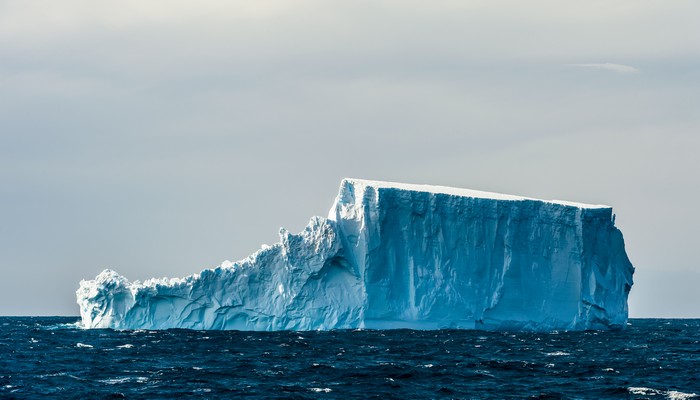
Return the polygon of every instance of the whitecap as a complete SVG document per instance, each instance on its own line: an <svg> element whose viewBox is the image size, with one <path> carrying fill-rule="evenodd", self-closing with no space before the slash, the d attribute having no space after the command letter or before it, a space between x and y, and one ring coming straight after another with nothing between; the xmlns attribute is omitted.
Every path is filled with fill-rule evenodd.
<svg viewBox="0 0 700 400"><path fill-rule="evenodd" d="M688 393L672 390L668 391L664 391L656 389L644 387L629 387L627 391L634 395L655 396L659 395L665 397L671 400L683 400L692 399L700 397L700 396L694 393Z"/></svg>
<svg viewBox="0 0 700 400"><path fill-rule="evenodd" d="M567 356L571 354L561 351L556 351L554 352L547 353L544 355L551 356Z"/></svg>
<svg viewBox="0 0 700 400"><path fill-rule="evenodd" d="M127 377L124 377L120 378L115 378L99 380L97 381L99 382L107 384L112 385L129 382L131 378Z"/></svg>
<svg viewBox="0 0 700 400"><path fill-rule="evenodd" d="M329 393L333 390L329 388L310 388L309 390L313 392L320 393L320 392Z"/></svg>
<svg viewBox="0 0 700 400"><path fill-rule="evenodd" d="M88 344L84 344L79 342L76 345L76 347L81 348L93 348L94 346Z"/></svg>
<svg viewBox="0 0 700 400"><path fill-rule="evenodd" d="M132 344L125 344L123 345L117 346L117 348L124 349L132 348L135 346Z"/></svg>
<svg viewBox="0 0 700 400"><path fill-rule="evenodd" d="M54 377L61 376L65 376L68 374L65 372L57 372L59 373L55 373L43 374L37 376L40 378Z"/></svg>
<svg viewBox="0 0 700 400"><path fill-rule="evenodd" d="M642 387L629 387L628 390L631 394L640 395L658 395L662 394L662 392L658 390L650 388Z"/></svg>
<svg viewBox="0 0 700 400"><path fill-rule="evenodd" d="M49 331L60 330L86 329L84 325L83 327L81 320L73 323L60 323L52 325L46 326L42 326L41 329Z"/></svg>
<svg viewBox="0 0 700 400"><path fill-rule="evenodd" d="M683 400L700 397L697 394L693 393L686 393L678 391L675 391L671 390L666 393L666 396L671 400Z"/></svg>

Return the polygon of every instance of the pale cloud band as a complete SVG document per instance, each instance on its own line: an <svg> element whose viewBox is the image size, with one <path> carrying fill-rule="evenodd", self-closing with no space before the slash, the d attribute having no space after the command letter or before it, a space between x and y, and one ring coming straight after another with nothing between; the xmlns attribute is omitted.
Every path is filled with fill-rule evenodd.
<svg viewBox="0 0 700 400"><path fill-rule="evenodd" d="M626 65L610 63L589 63L585 64L567 64L567 66L574 67L586 68L604 70L613 71L619 73L623 73L627 74L634 73L638 73L641 71L634 67Z"/></svg>

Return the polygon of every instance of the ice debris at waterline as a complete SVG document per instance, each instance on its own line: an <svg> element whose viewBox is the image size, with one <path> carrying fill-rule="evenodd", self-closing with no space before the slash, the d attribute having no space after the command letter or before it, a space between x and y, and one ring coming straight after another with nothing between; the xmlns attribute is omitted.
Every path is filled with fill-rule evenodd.
<svg viewBox="0 0 700 400"><path fill-rule="evenodd" d="M633 268L625 252L623 236L615 226L611 207L559 201L550 201L446 187L345 179L327 218L313 217L306 228L296 235L280 229L280 243L265 247L247 258L180 279L154 279L132 282L108 269L91 281L81 281L77 296L84 328L146 329L188 328L193 329L301 330L361 328L374 329L397 328L429 329L448 328L527 330L543 331L624 328L628 317L627 298L632 285Z"/></svg>

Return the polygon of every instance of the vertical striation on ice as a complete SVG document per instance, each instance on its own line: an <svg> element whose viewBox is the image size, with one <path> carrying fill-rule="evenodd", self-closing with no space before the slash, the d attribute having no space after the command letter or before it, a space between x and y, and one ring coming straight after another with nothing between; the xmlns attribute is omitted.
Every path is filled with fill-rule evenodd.
<svg viewBox="0 0 700 400"><path fill-rule="evenodd" d="M131 282L107 269L94 280L81 282L77 294L83 325L88 328L143 329L189 328L194 329L295 330L359 328L413 328L420 329L459 328L525 330L570 330L623 328L627 320L627 299L632 283L633 268L626 255L621 232L614 225L611 207L559 201L548 201L462 189L350 179L345 179L327 218L313 217L304 231L296 235L280 230L280 242L261 250L242 261L222 265L182 279L166 279Z"/></svg>

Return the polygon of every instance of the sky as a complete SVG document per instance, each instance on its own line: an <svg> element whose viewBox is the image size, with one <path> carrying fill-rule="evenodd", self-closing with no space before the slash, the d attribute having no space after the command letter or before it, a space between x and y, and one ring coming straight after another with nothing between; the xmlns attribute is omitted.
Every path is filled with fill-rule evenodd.
<svg viewBox="0 0 700 400"><path fill-rule="evenodd" d="M240 260L266 244L277 242L279 227L299 232L313 215L326 216L343 177L443 185L544 198L612 205L636 271L629 303L631 317L700 318L698 247L700 175L700 2L694 1L389 1L202 1L0 0L0 315L79 315L74 295L80 279L91 279L108 267L132 279L185 276L228 260Z"/></svg>

